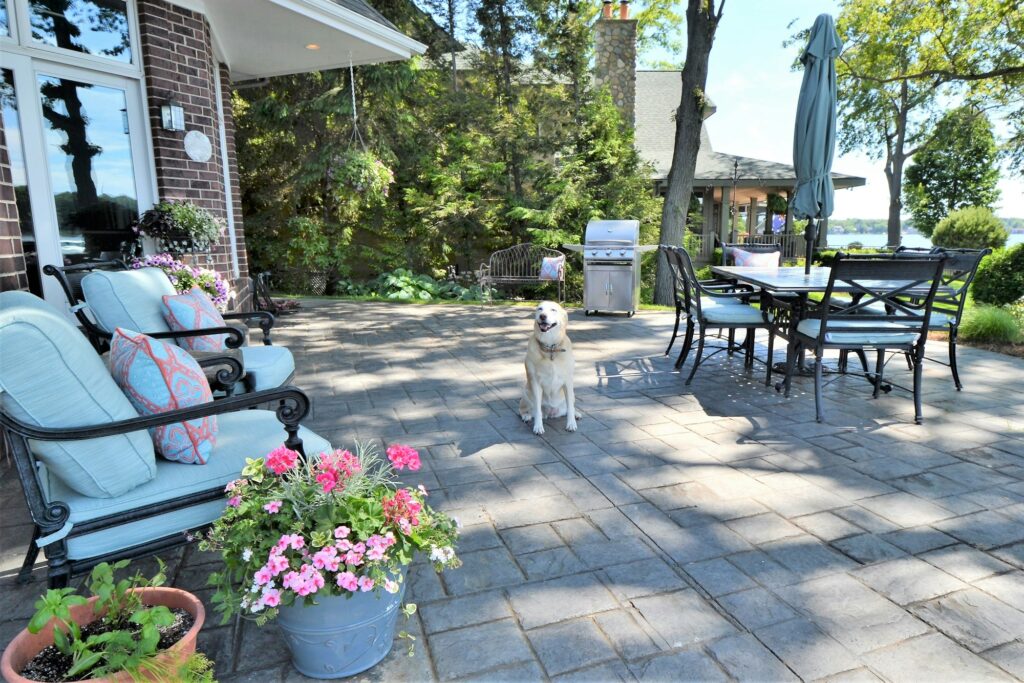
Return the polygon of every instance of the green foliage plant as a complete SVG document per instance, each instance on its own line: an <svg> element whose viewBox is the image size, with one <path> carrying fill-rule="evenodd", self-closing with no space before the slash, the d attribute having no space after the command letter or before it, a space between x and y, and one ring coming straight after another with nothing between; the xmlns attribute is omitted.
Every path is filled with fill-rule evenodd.
<svg viewBox="0 0 1024 683"><path fill-rule="evenodd" d="M978 249L991 248L995 249L1004 246L1008 237L1008 233L1002 223L987 207L969 207L954 211L940 221L932 234L933 245L946 247Z"/></svg>
<svg viewBox="0 0 1024 683"><path fill-rule="evenodd" d="M143 237L150 237L163 240L184 237L189 238L196 246L207 248L218 240L224 230L224 221L215 217L207 210L188 200L161 202L143 213L133 227L136 234Z"/></svg>
<svg viewBox="0 0 1024 683"><path fill-rule="evenodd" d="M991 123L985 113L972 107L961 107L948 111L939 121L931 137L914 155L912 164L905 170L904 201L912 216L915 229L926 236L930 236L941 219L954 210L974 206L991 207L999 198L998 148Z"/></svg>
<svg viewBox="0 0 1024 683"><path fill-rule="evenodd" d="M969 341L992 343L1019 343L1022 339L1022 330L1019 322L1009 310L1000 307L987 305L978 305L967 311L959 327L959 338Z"/></svg>
<svg viewBox="0 0 1024 683"><path fill-rule="evenodd" d="M141 595L134 589L161 586L164 581L163 564L153 579L146 579L138 573L129 578L117 579L114 572L129 566L126 559L113 564L102 563L94 568L89 579L89 589L97 599L92 608L93 615L106 628L100 633L83 636L82 629L70 616L70 607L88 604L87 598L77 594L74 588L50 589L35 604L36 611L27 626L29 633L39 633L55 618L54 645L62 654L71 658L72 663L66 675L71 679L101 677L122 671L137 674L142 667L151 664L160 639L160 628L174 624L175 617L166 606L142 606Z"/></svg>
<svg viewBox="0 0 1024 683"><path fill-rule="evenodd" d="M1024 297L1024 244L1019 244L1012 247L997 250L982 260L971 286L971 294L977 303L999 306L1018 304Z"/></svg>

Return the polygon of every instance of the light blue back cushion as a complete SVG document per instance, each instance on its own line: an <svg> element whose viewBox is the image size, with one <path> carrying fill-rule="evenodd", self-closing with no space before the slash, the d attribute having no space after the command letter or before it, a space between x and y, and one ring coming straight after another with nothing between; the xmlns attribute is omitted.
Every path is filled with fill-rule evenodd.
<svg viewBox="0 0 1024 683"><path fill-rule="evenodd" d="M157 268L142 268L135 270L113 271L94 271L85 276L81 282L84 297L89 309L99 326L111 333L118 327L134 330L144 334L148 334L171 331L163 316L162 296L167 295L174 297L177 293L164 272Z"/></svg>
<svg viewBox="0 0 1024 683"><path fill-rule="evenodd" d="M244 410L218 416L220 429L215 448L208 464L202 467L158 459L158 474L155 479L115 499L101 500L79 496L69 491L59 482L50 482L48 500L63 500L69 504L71 511L70 522L77 524L100 517L146 507L168 499L193 494L216 487L221 488L228 482L239 477L246 458L262 457L282 444L287 435L272 411L262 410ZM214 521L223 511L228 496L222 496L214 500L150 518L70 539L67 546L70 559L81 559L109 553L198 527ZM332 450L330 443L306 428L300 428L299 434L307 454L312 457Z"/></svg>
<svg viewBox="0 0 1024 683"><path fill-rule="evenodd" d="M55 311L49 310L40 299L27 305L23 292L0 293L0 407L14 418L31 425L53 428L94 425L138 417L137 413L117 386L100 357L81 333ZM52 442L31 442L33 454L70 488L84 495L103 498L118 496L153 478L156 473L154 450L148 432L142 432L78 441Z"/></svg>

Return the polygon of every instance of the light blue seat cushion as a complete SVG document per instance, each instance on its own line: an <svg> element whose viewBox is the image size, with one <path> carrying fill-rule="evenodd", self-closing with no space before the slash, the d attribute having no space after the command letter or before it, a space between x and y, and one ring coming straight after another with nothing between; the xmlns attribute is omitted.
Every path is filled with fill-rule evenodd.
<svg viewBox="0 0 1024 683"><path fill-rule="evenodd" d="M702 298L702 314L708 325L720 324L731 325L761 325L765 323L761 310L745 304L737 305L725 305L705 306ZM696 316L696 309L691 312Z"/></svg>
<svg viewBox="0 0 1024 683"><path fill-rule="evenodd" d="M254 383L254 390L258 391L280 387L291 379L295 371L294 357L288 348L280 346L260 346L245 346L240 349L246 373Z"/></svg>
<svg viewBox="0 0 1024 683"><path fill-rule="evenodd" d="M929 317L929 328L936 330L948 330L950 326L956 324L956 316L947 314L933 309ZM884 304L877 302L866 306L861 310L876 315L886 315L887 313ZM895 315L906 315L901 311L896 311Z"/></svg>
<svg viewBox="0 0 1024 683"><path fill-rule="evenodd" d="M272 411L246 410L220 415L217 443L206 466L198 466L161 460L156 465L157 473L154 479L116 498L110 499L89 498L71 491L58 480L49 480L48 496L51 501L59 500L69 504L71 512L70 521L74 524L192 494L215 487L222 487L239 476L247 458L262 457L283 443L286 433ZM207 524L218 518L226 503L226 496L215 500L68 540L69 558L83 559L117 551ZM300 428L299 434L307 454L313 456L332 449L328 442L308 429Z"/></svg>
<svg viewBox="0 0 1024 683"><path fill-rule="evenodd" d="M162 296L177 296L176 291L164 272L160 269L151 267L134 270L114 271L92 271L82 279L81 285L88 308L98 325L105 330L112 333L117 326L147 334L171 331L163 316Z"/></svg>
<svg viewBox="0 0 1024 683"><path fill-rule="evenodd" d="M84 336L61 315L40 300L25 304L23 292L0 293L0 405L11 416L30 425L51 428L90 426L138 417L137 412L115 383L103 361ZM152 479L156 472L153 444L146 431L77 441L51 442L31 442L32 453L57 477L78 494L106 498L118 496Z"/></svg>
<svg viewBox="0 0 1024 683"><path fill-rule="evenodd" d="M919 335L915 332L901 332L907 327L894 323L887 323L875 321L864 321L844 320L842 321L830 321L829 329L840 327L852 330L848 332L827 332L825 336L825 343L832 343L869 346L902 345L914 343ZM799 333L816 339L819 333L821 321L817 319L807 319L800 322L796 328ZM876 328L880 326L897 330L892 333L884 332L858 332L856 328Z"/></svg>

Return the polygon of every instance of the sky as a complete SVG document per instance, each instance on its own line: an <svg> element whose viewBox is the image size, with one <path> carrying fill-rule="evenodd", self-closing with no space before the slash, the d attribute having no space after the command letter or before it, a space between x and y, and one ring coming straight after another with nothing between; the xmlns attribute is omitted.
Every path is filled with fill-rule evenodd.
<svg viewBox="0 0 1024 683"><path fill-rule="evenodd" d="M710 57L707 93L717 107L717 112L705 122L715 151L792 164L792 140L795 112L802 74L790 68L799 50L796 46L782 48L782 42L800 28L809 27L817 15L823 12L838 15L837 2L829 0L727 0ZM842 155L837 151L832 170L866 178L866 186L836 192L834 218L883 218L887 217L889 196L884 174L884 161L861 153ZM1001 217L1024 217L1024 178L1011 178L1004 168L1000 184L1001 198L994 212ZM679 62L682 56L661 53L649 57Z"/></svg>

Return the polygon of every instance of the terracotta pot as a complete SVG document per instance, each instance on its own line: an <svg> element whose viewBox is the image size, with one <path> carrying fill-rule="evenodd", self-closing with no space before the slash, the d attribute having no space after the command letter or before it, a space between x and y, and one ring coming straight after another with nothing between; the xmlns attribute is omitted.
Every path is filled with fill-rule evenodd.
<svg viewBox="0 0 1024 683"><path fill-rule="evenodd" d="M172 667L182 664L195 650L197 637L205 619L205 609L201 601L191 593L175 588L159 587L139 589L142 593L142 604L150 606L162 606L185 609L194 619L194 624L177 643L156 656L162 664ZM33 635L24 629L14 638L4 651L0 665L0 676L9 683L32 683L32 679L23 678L19 673L42 649L53 644L53 627L49 625ZM72 620L82 626L94 620L92 607L97 598L89 599L88 604L71 607ZM109 677L85 679L94 682L128 683L134 680L127 672L120 672ZM155 676L143 669L140 673L143 680L155 680Z"/></svg>

